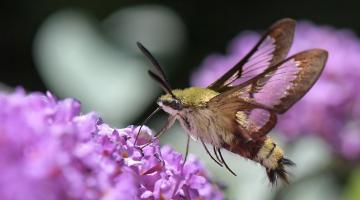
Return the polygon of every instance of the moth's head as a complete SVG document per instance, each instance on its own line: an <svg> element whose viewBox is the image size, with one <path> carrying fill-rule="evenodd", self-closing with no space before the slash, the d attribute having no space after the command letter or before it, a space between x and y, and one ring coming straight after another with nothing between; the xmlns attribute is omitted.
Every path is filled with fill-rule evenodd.
<svg viewBox="0 0 360 200"><path fill-rule="evenodd" d="M174 95L168 93L168 94L163 95L158 98L157 103L165 112L169 112L168 113L173 115L177 113L182 110L184 106L181 100Z"/></svg>

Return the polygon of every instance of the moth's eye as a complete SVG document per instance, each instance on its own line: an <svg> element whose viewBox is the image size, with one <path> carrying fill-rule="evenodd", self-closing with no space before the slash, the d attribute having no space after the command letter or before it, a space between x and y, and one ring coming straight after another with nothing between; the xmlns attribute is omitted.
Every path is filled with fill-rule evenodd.
<svg viewBox="0 0 360 200"><path fill-rule="evenodd" d="M182 105L180 101L176 99L174 99L170 101L170 107L171 107L176 110L181 110L182 109Z"/></svg>

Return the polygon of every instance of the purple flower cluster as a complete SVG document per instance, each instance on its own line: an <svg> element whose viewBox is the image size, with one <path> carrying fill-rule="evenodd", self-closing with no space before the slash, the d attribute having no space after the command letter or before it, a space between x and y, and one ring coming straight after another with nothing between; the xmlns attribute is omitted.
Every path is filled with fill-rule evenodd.
<svg viewBox="0 0 360 200"><path fill-rule="evenodd" d="M98 199L117 200L142 199L146 200L159 199L223 199L222 193L215 184L210 181L205 170L198 160L190 156L186 164L182 166L183 156L167 146L160 148L158 140L141 150L134 143L134 137L139 129L131 126L123 129L115 129L102 122L95 113L80 115L80 103L72 99L57 101L51 94L33 93L27 95L22 89L17 89L13 94L0 93L0 168L1 172L0 181L0 199L54 200L59 199ZM152 138L150 129L144 127L138 141L138 145L144 144Z"/></svg>
<svg viewBox="0 0 360 200"><path fill-rule="evenodd" d="M329 58L323 74L312 89L280 119L277 128L290 139L294 139L305 134L315 134L323 138L333 147L334 151L348 159L360 159L360 95L358 87L360 83L360 40L349 30L340 30L327 26L318 26L308 22L299 22L296 29L294 42L289 55L311 48L321 48L326 49L329 53ZM206 86L211 83L219 77L236 63L250 50L260 37L259 33L253 32L246 32L241 34L232 41L227 55L214 54L207 57L201 65L198 71L193 74L192 81L193 85Z"/></svg>

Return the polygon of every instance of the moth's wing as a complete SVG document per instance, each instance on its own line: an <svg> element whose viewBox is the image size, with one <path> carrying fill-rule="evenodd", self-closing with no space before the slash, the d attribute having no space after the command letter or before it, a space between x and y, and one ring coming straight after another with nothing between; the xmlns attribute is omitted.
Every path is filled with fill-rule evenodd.
<svg viewBox="0 0 360 200"><path fill-rule="evenodd" d="M277 120L277 116L275 112L272 111L257 103L250 99L243 99L236 96L228 96L224 98L214 98L208 102L207 108L213 112L217 119L217 123L226 123L231 132L239 136L240 134L244 142L250 139L255 139L262 136L267 134L276 124Z"/></svg>
<svg viewBox="0 0 360 200"><path fill-rule="evenodd" d="M269 67L278 63L285 59L291 46L293 39L295 27L295 21L291 19L286 18L279 21L272 25L269 29L260 39L247 55L242 59L232 68L217 80L207 87L215 91L222 92L231 89L233 86L246 81L261 73Z"/></svg>
<svg viewBox="0 0 360 200"><path fill-rule="evenodd" d="M224 118L232 121L232 131L238 131L245 138L256 138L266 134L276 125L276 113L280 114L285 112L307 92L313 85L321 73L326 62L328 54L325 50L317 49L312 49L294 55L280 63L269 68L265 71L252 79L232 89L218 95L213 98L208 102L207 107L212 110L219 119Z"/></svg>
<svg viewBox="0 0 360 200"><path fill-rule="evenodd" d="M252 139L260 137L265 135L271 131L276 124L277 122L277 117L276 113L273 112L262 108L255 108L253 109L238 111L236 114L236 121L239 128L242 132L248 134Z"/></svg>
<svg viewBox="0 0 360 200"><path fill-rule="evenodd" d="M285 112L302 97L306 94L306 93L314 84L319 77L325 65L328 55L327 51L320 49L312 49L298 53L290 57L276 65L272 66L262 73L230 90L223 93L214 98L222 98L234 96L250 99L267 108L268 109L280 114Z"/></svg>

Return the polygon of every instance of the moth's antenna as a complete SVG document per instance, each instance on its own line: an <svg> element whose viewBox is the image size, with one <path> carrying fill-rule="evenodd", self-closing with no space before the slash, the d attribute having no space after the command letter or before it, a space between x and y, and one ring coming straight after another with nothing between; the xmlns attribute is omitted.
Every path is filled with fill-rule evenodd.
<svg viewBox="0 0 360 200"><path fill-rule="evenodd" d="M165 74L161 67L159 63L151 53L139 42L137 42L137 45L138 47L142 52L149 60L153 65L156 69L159 74L160 72L161 77L165 79Z"/></svg>
<svg viewBox="0 0 360 200"><path fill-rule="evenodd" d="M146 124L148 120L152 118L152 116L154 116L157 112L161 110L160 106L159 108L158 106L143 122L140 127L137 134L134 142L134 147L136 144L141 130L144 125L145 124Z"/></svg>
<svg viewBox="0 0 360 200"><path fill-rule="evenodd" d="M136 42L138 47L144 55L145 55L155 68L155 73L151 71L149 71L150 76L162 85L163 89L174 97L176 96L171 92L171 88L169 83L166 78L165 74L162 68L159 63L155 58L149 51L149 50L144 47L140 42Z"/></svg>
<svg viewBox="0 0 360 200"><path fill-rule="evenodd" d="M163 79L156 74L150 70L149 69L148 73L152 79L159 83L163 90L172 95L172 97L176 98L175 97L175 96L172 92L170 87L169 89L169 87Z"/></svg>

